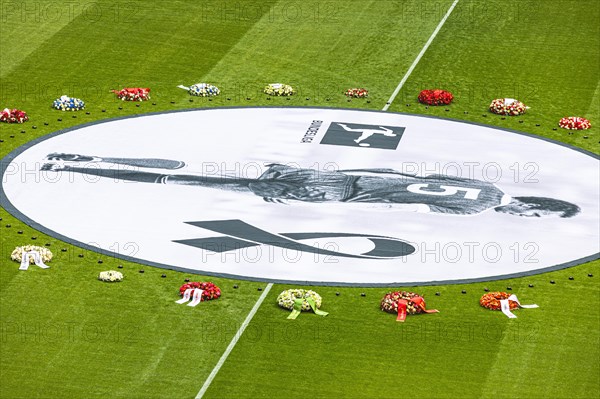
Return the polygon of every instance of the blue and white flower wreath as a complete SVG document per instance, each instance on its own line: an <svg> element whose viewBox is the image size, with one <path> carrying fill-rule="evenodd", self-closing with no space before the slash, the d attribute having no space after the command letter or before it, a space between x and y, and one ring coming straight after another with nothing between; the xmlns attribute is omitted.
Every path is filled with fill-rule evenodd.
<svg viewBox="0 0 600 399"><path fill-rule="evenodd" d="M206 83L198 83L189 87L181 85L177 87L188 91L190 95L202 97L209 97L216 96L220 94L219 88L213 85Z"/></svg>
<svg viewBox="0 0 600 399"><path fill-rule="evenodd" d="M85 102L80 99L71 97L64 95L59 98L55 100L52 105L54 109L65 111L77 111L81 110L85 108Z"/></svg>

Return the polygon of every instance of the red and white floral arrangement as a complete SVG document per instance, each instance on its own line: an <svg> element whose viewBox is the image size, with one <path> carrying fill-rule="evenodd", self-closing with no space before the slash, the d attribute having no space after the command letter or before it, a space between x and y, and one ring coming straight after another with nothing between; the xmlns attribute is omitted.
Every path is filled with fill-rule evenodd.
<svg viewBox="0 0 600 399"><path fill-rule="evenodd" d="M29 120L27 113L21 110L17 109L12 109L6 108L0 112L0 122L9 123L23 123Z"/></svg>
<svg viewBox="0 0 600 399"><path fill-rule="evenodd" d="M124 88L119 91L115 90L112 91L117 95L117 97L123 101L146 101L150 99L150 94L149 96L150 88Z"/></svg>
<svg viewBox="0 0 600 399"><path fill-rule="evenodd" d="M564 129L575 130L585 130L590 129L591 125L590 121L582 117L563 117L559 122L559 127Z"/></svg>

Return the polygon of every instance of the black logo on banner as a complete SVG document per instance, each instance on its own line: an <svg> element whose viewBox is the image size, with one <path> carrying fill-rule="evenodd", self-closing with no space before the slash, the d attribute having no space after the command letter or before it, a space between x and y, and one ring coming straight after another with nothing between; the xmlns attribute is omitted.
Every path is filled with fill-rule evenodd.
<svg viewBox="0 0 600 399"><path fill-rule="evenodd" d="M326 132L320 143L322 144L383 149L395 150L398 146L405 129L405 127L360 124L350 123L332 122Z"/></svg>
<svg viewBox="0 0 600 399"><path fill-rule="evenodd" d="M222 236L195 239L175 240L175 242L209 251L221 253L261 245L267 245L311 253L315 254L364 259L386 259L402 257L412 254L415 250L414 246L395 238L374 235L339 233L286 233L274 234L258 228L239 220L223 220L219 221L187 222L189 224L224 235ZM299 241L314 239L329 238L355 238L357 237L364 238L372 242L375 246L371 251L361 254L349 254L320 248L305 244Z"/></svg>

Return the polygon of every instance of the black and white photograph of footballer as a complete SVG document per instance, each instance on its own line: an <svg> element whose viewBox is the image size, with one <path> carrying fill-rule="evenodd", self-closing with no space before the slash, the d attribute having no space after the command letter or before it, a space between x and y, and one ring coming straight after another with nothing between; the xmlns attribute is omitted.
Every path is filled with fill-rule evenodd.
<svg viewBox="0 0 600 399"><path fill-rule="evenodd" d="M140 169L181 169L186 162L172 160L148 158L109 158L72 154L52 153L47 156L41 170L59 172L63 171L114 179L135 182L196 186L230 191L253 193L268 202L286 203L296 201L315 203L364 203L419 212L458 215L474 215L490 210L500 213L532 218L547 217L570 218L580 213L580 207L573 203L553 198L529 196L511 196L492 183L481 180L438 174L423 176L412 175L389 169L355 169L327 171L289 166L282 164L268 164L268 169L257 178L249 178L160 173ZM106 168L90 167L89 163L111 163L135 168Z"/></svg>

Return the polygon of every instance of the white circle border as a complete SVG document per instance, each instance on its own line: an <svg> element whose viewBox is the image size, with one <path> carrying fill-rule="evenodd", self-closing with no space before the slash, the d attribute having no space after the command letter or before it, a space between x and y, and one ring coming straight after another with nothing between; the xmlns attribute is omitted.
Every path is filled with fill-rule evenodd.
<svg viewBox="0 0 600 399"><path fill-rule="evenodd" d="M418 282L372 283L324 282L272 279L196 270L137 258L132 256L117 254L111 251L104 250L63 235L43 226L30 218L17 209L8 199L1 179L0 182L0 206L14 217L40 232L67 243L86 250L117 259L158 268L199 275L240 280L281 284L299 284L309 286L370 287L432 286L462 284L509 279L535 275L568 268L600 259L600 252L584 257L556 265L520 272L501 275L462 279L426 281ZM121 120L176 113L230 109L312 109L352 111L403 115L461 123L478 126L529 137L564 147L588 156L600 161L600 156L584 149L572 145L534 134L481 123L457 119L410 113L390 112L377 110L329 107L314 107L310 106L296 107L274 106L232 106L228 107L206 107L153 112L102 119L62 129L34 139L16 148L0 160L0 177L4 175L9 164L19 155L35 145L57 136L70 132L100 124Z"/></svg>

